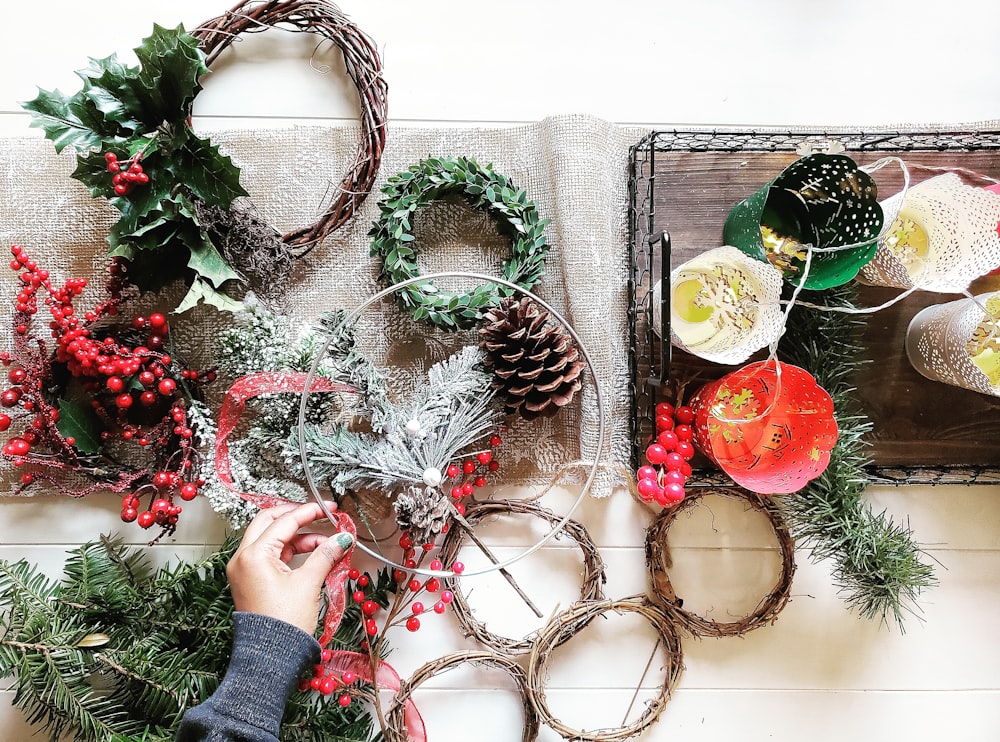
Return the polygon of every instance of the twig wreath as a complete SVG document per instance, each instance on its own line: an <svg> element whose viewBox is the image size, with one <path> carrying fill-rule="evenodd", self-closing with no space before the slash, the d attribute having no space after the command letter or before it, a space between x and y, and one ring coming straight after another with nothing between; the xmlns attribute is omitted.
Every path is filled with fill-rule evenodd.
<svg viewBox="0 0 1000 742"><path fill-rule="evenodd" d="M260 32L279 25L292 32L315 33L330 41L342 51L348 77L353 81L359 95L361 135L355 159L339 186L337 197L316 223L292 231L282 236L283 243L298 257L303 256L330 234L348 221L369 194L377 176L386 140L387 84L383 78L381 61L374 41L335 6L321 0L243 0L226 13L200 25L192 34L199 41L209 67L241 34Z"/></svg>
<svg viewBox="0 0 1000 742"><path fill-rule="evenodd" d="M524 719L522 742L532 742L537 739L540 724L538 715L532 703L529 703L528 680L524 670L513 659L486 651L471 650L446 655L424 665L415 672L412 677L402 683L387 714L387 723L383 733L387 742L409 742L414 739L413 734L415 730L407 729L405 722L406 703L417 688L432 677L466 663L496 667L506 672L514 681L523 703Z"/></svg>
<svg viewBox="0 0 1000 742"><path fill-rule="evenodd" d="M495 634L489 631L484 623L475 619L465 596L460 588L461 580L449 579L448 583L453 595L452 608L466 636L471 636L481 643L498 651L510 655L524 654L531 650L534 636L530 636L517 640ZM563 527L559 535L565 534L579 545L584 561L584 571L580 591L579 601L598 601L604 599L603 586L606 581L605 566L598 550L585 526L577 521L571 519ZM525 514L541 518L557 525L563 517L533 502L517 500L488 500L468 504L465 515L466 522L472 526L487 518L511 514ZM461 529L451 529L441 544L441 560L450 564L456 559L464 541L465 532Z"/></svg>
<svg viewBox="0 0 1000 742"><path fill-rule="evenodd" d="M549 247L544 231L550 220L541 218L525 191L514 186L507 177L494 171L491 165L481 166L472 158L428 158L389 178L382 190L384 198L379 202L380 215L371 228L371 255L383 258L380 277L391 285L421 277L416 261L417 253L413 231L413 220L417 210L448 194L459 194L474 208L485 209L493 218L501 232L511 238L511 257L503 264L502 277L524 289L531 289L544 273L544 263ZM399 302L413 317L445 330L463 329L472 326L497 297L511 296L512 288L490 283L482 284L465 293L440 290L429 281L410 285L399 293Z"/></svg>
<svg viewBox="0 0 1000 742"><path fill-rule="evenodd" d="M795 568L793 541L776 505L767 498L737 487L692 488L685 498L673 507L663 510L647 530L645 549L652 590L651 599L658 603L685 628L696 636L740 636L756 628L773 623L788 601ZM668 573L671 562L667 540L668 531L681 513L699 504L702 498L714 495L744 502L748 508L762 513L768 520L772 528L781 554L782 566L777 581L769 592L749 615L731 622L720 623L685 610L674 592Z"/></svg>
<svg viewBox="0 0 1000 742"><path fill-rule="evenodd" d="M124 64L115 55L93 60L78 72L84 86L73 95L44 90L22 106L32 114L32 126L41 127L58 152L69 146L77 151L77 167L71 176L85 185L93 198L106 198L121 214L107 237L110 257L122 260L128 281L143 291L157 290L180 278L189 289L174 311L183 312L203 302L228 311L242 308L235 289L245 283L263 291L288 273L294 258L301 257L350 218L368 194L376 176L385 142L385 85L374 44L332 5L312 0L297 2L242 3L189 35L182 26L170 30L157 25L135 50L139 65ZM362 139L355 162L340 187L340 193L318 222L283 236L257 216L243 199L248 195L240 181L240 169L218 146L192 131L192 108L210 63L242 33L256 32L282 22L296 31L316 31L342 48L348 73L358 89L361 106Z"/></svg>
<svg viewBox="0 0 1000 742"><path fill-rule="evenodd" d="M537 635L529 658L528 671L528 697L541 721L566 739L578 742L615 742L631 738L652 725L659 718L680 678L683 668L681 643L671 618L662 608L641 597L632 597L616 600L579 602L556 617ZM621 613L637 613L648 621L656 631L667 657L659 695L647 703L645 709L634 722L616 728L585 731L571 727L554 716L549 709L544 687L553 649L577 634L596 618L610 612Z"/></svg>

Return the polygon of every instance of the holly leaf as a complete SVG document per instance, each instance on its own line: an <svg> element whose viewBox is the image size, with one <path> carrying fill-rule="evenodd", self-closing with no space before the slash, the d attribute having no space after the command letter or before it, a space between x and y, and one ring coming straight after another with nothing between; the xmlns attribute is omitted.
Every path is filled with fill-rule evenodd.
<svg viewBox="0 0 1000 742"><path fill-rule="evenodd" d="M191 252L187 265L201 278L207 281L216 288L221 288L224 283L231 280L240 281L240 277L226 262L213 244L203 233L199 233L200 240L186 240Z"/></svg>
<svg viewBox="0 0 1000 742"><path fill-rule="evenodd" d="M87 454L97 453L100 449L100 442L103 429L100 420L89 404L85 405L68 399L61 399L58 404L59 412L59 418L57 422L57 429L64 438L74 438L74 447L79 451Z"/></svg>
<svg viewBox="0 0 1000 742"><path fill-rule="evenodd" d="M196 278L185 296L174 311L179 314L187 311L202 302L216 307L221 310L233 312L238 312L244 309L243 303L217 290L205 281Z"/></svg>
<svg viewBox="0 0 1000 742"><path fill-rule="evenodd" d="M73 97L65 95L58 90L48 91L39 88L39 95L32 100L22 103L22 107L32 114L30 126L43 129L46 138L52 141L57 153L69 146L85 151L100 147L104 137L90 126L92 121L84 122L78 114L79 106L75 110L71 104Z"/></svg>
<svg viewBox="0 0 1000 742"><path fill-rule="evenodd" d="M177 158L172 162L171 167L178 182L186 185L194 196L208 204L228 209L235 198L248 195L239 180L240 170L227 155L221 153L218 146L213 144L208 140L197 137L191 130L187 128L188 135L177 151Z"/></svg>
<svg viewBox="0 0 1000 742"><path fill-rule="evenodd" d="M208 72L204 54L199 47L197 40L185 32L181 24L175 29L167 29L155 24L153 32L134 50L142 68L134 79L139 83L134 90L142 106L142 120L154 128L164 121L177 122L186 120L195 96L201 88L198 82L200 77Z"/></svg>

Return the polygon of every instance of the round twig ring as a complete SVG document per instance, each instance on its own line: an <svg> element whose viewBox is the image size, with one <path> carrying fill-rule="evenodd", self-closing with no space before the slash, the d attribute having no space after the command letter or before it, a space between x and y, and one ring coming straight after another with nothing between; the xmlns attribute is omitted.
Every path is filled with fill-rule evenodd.
<svg viewBox="0 0 1000 742"><path fill-rule="evenodd" d="M514 639L498 635L488 630L486 624L475 619L464 593L460 589L460 580L449 580L449 588L453 591L454 597L452 608L465 634L498 651L511 655L524 654L532 649L536 632L522 639ZM580 547L584 562L584 576L580 590L579 601L596 601L604 599L602 587L606 581L605 566L598 550L586 528L579 521L571 520L564 525L560 535L564 534L575 541ZM489 517L508 514L526 514L535 516L556 524L562 517L533 502L517 500L490 500L469 504L464 518L471 526ZM451 563L456 558L464 540L464 530L459 528L451 528L441 544L440 557L445 563Z"/></svg>
<svg viewBox="0 0 1000 742"><path fill-rule="evenodd" d="M681 643L671 618L663 609L641 596L622 599L579 603L554 618L538 635L529 658L528 675L528 696L542 722L567 739L576 742L615 742L633 737L652 725L658 719L678 682L683 668ZM588 731L572 728L553 716L548 707L544 687L548 667L553 649L579 632L595 618L611 611L621 614L628 612L637 613L649 621L658 634L666 656L666 664L660 694L648 703L640 716L630 724L615 728Z"/></svg>
<svg viewBox="0 0 1000 742"><path fill-rule="evenodd" d="M282 239L291 253L300 258L351 218L370 192L377 176L386 140L387 85L383 78L381 61L375 43L335 6L322 0L243 0L226 13L202 24L192 32L206 55L206 63L209 67L241 34L259 32L278 25L291 31L315 33L329 40L342 51L348 77L352 80L359 94L361 136L355 160L337 189L339 194L316 223L285 234Z"/></svg>
<svg viewBox="0 0 1000 742"><path fill-rule="evenodd" d="M652 589L652 599L657 602L693 635L718 637L743 635L753 629L773 623L788 601L795 568L793 540L778 510L769 499L738 487L689 488L687 496L674 507L663 510L648 529L645 546L647 563ZM736 621L721 623L693 613L682 608L682 601L676 597L668 573L671 562L666 537L671 526L681 513L697 505L704 496L713 494L746 503L749 508L763 513L771 525L781 553L782 567L776 583L750 614Z"/></svg>
<svg viewBox="0 0 1000 742"><path fill-rule="evenodd" d="M563 326L575 342L589 369L594 390L594 399L598 420L596 435L597 448L578 496L558 523L532 546L511 558L478 570L466 570L463 574L468 577L503 569L535 552L556 536L570 519L593 485L600 466L600 459L605 443L607 424L605 404L593 360L579 335L562 315L544 300L507 279L469 272L454 271L436 273L406 280L382 290L362 302L343 318L341 325L351 325L371 305L401 289L420 281L441 278L466 278L496 283L526 296L544 309ZM297 442L307 488L331 522L337 522L318 486L308 459L305 434L309 396L318 373L319 368L329 349L336 331L333 331L316 353L306 377L300 397L297 427ZM354 547L394 569L399 569L414 575L443 578L456 576L454 572L446 570L439 571L407 566L394 561L381 552L369 548L359 540Z"/></svg>
<svg viewBox="0 0 1000 742"><path fill-rule="evenodd" d="M539 730L539 718L529 698L527 677L524 670L511 658L481 650L459 652L447 655L424 665L415 672L412 677L402 683L386 715L386 727L383 731L387 742L408 742L411 738L407 732L404 716L405 702L420 685L427 680L460 664L468 663L493 666L506 672L514 681L521 696L524 710L524 724L521 742L533 742L537 737Z"/></svg>

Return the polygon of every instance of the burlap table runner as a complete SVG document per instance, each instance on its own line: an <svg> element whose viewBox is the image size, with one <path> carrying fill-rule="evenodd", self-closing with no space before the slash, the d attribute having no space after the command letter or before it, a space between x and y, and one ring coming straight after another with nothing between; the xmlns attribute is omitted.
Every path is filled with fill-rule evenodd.
<svg viewBox="0 0 1000 742"><path fill-rule="evenodd" d="M468 156L492 165L529 193L542 216L552 220L547 233L553 246L537 293L561 312L579 334L593 358L606 406L609 436L603 463L622 466L628 462L627 261L627 165L629 148L646 133L585 116L560 116L523 126L487 128L450 127L442 128L391 127L378 183L427 156ZM104 200L92 200L82 185L70 178L76 159L68 151L57 157L48 141L28 136L4 139L0 159L0 244L22 244L60 280L77 275L96 279L84 297L89 307L100 294L100 274L107 266L105 239L116 213ZM298 127L286 129L215 132L211 134L242 170L241 178L259 215L282 232L312 222L332 195L357 146L356 128ZM353 307L382 288L376 280L379 264L369 256L368 230L377 213L378 194L372 194L353 222L335 233L296 267L293 277L278 288L275 308L293 319L312 321L324 310ZM509 247L486 216L459 203L444 201L422 212L415 227L422 271L461 270L495 274ZM515 472L549 474L568 461L595 457L597 415L593 383L586 383L580 402L554 419L512 427L502 453ZM387 364L421 353L437 359L457 342L466 341L417 324L389 306L378 308L368 326L368 342ZM211 339L227 314L199 308L171 321L186 345L180 350L195 361L211 357ZM16 283L13 272L6 272L0 284L13 301ZM593 494L608 493L606 478ZM4 465L8 484L12 468Z"/></svg>

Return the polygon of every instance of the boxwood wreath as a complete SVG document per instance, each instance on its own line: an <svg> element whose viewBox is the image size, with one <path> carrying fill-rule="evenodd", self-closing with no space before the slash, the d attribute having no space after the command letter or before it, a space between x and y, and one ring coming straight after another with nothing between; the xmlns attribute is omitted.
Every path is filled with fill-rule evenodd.
<svg viewBox="0 0 1000 742"><path fill-rule="evenodd" d="M389 178L382 190L384 196L379 204L380 214L369 233L372 238L371 255L381 257L383 261L379 277L390 285L419 277L413 222L417 210L448 194L461 195L474 208L487 210L502 233L511 238L511 256L502 266L502 277L525 289L531 289L544 273L544 261L550 246L544 232L550 220L540 218L537 209L524 190L513 185L507 177L494 171L492 165L481 166L473 158L428 158ZM498 298L512 295L514 290L493 284L482 284L465 293L441 290L429 282L412 284L398 292L400 305L415 318L447 331L470 328Z"/></svg>

